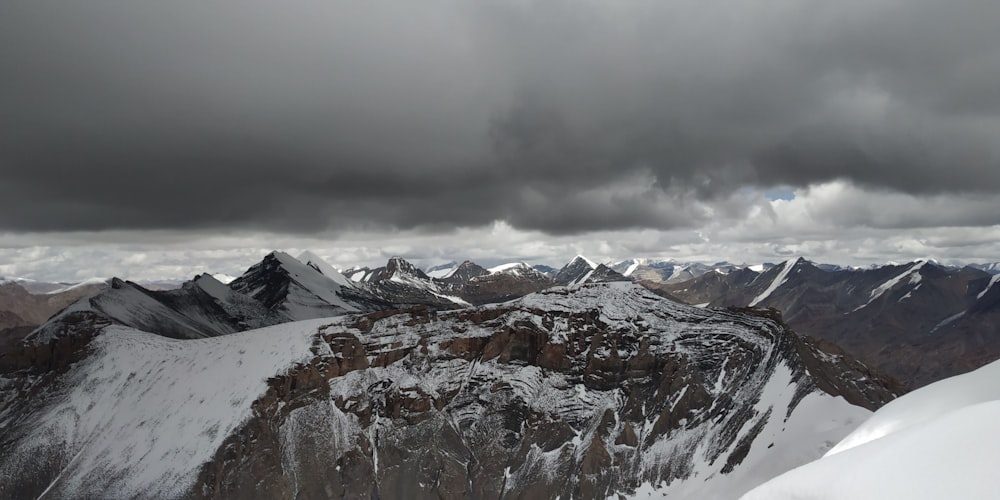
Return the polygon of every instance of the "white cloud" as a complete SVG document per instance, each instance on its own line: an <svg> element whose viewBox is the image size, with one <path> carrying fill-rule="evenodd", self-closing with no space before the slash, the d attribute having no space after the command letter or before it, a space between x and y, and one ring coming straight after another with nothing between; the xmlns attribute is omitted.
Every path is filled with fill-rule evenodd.
<svg viewBox="0 0 1000 500"><path fill-rule="evenodd" d="M309 248L340 268L356 265L379 266L390 256L401 255L422 266L467 258L488 265L514 259L559 266L578 253L599 261L644 257L711 262L726 260L737 263L777 262L798 254L818 261L852 265L864 265L929 257L948 263L1000 261L1000 196L934 195L925 197L863 189L840 180L794 190L794 198L770 200L764 193L745 189L712 205L715 218L687 229L601 231L569 235L549 235L538 231L522 230L500 221L481 227L456 229L450 232L428 233L416 230L352 232L305 237L262 233L217 234L161 231L138 231L12 234L1 235L6 246L0 248L0 275L59 281L115 276L136 280L189 278L202 271L238 275L274 248L296 254Z"/></svg>

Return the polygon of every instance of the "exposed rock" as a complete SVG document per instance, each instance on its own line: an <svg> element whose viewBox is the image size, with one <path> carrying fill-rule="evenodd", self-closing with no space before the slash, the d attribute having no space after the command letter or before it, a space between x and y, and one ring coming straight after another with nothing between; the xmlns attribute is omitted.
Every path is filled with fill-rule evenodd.
<svg viewBox="0 0 1000 500"><path fill-rule="evenodd" d="M334 317L302 342L309 347L302 358L269 377L264 393L255 396L247 418L226 434L205 464L189 464L192 471L183 496L193 498L554 498L601 498L632 493L643 483L659 485L715 480L739 469L749 460L766 461L764 431L778 433L805 397L822 397L818 387L833 387L876 406L892 395L883 389L868 389L854 365L797 339L773 313L706 310L675 304L630 283L601 283L549 290L509 303L448 312L423 307ZM0 426L16 437L0 445L0 471L18 479L0 487L0 495L37 496L52 484L57 497L69 484L86 486L75 495L97 496L114 488L115 470L61 472L72 454L81 454L81 464L91 460L85 448L52 447L60 454L35 471L20 470L22 445L32 442L33 421L45 421L50 402L18 409L16 422L0 411ZM200 341L216 346L238 345L239 334ZM857 381L850 392L843 384L817 380L830 374ZM156 378L135 380L156 388ZM212 429L183 429L198 436ZM55 339L84 338L78 335L56 335ZM60 403L87 400L82 395ZM821 442L808 445L817 454ZM101 426L95 432L118 432Z"/></svg>

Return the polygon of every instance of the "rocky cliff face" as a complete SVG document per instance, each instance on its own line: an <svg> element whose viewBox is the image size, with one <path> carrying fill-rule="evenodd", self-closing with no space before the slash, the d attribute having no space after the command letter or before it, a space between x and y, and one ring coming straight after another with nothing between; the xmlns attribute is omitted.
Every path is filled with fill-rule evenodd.
<svg viewBox="0 0 1000 500"><path fill-rule="evenodd" d="M51 496L227 498L328 498L332 497L429 498L599 498L653 488L676 495L730 497L821 453L826 441L835 442L868 413L893 397L892 390L848 358L796 337L769 313L707 310L675 304L631 283L599 283L571 289L553 288L509 303L452 311L438 311L425 307L351 315L202 340L170 341L120 328L97 337L88 357L57 379L61 385L50 399L0 414L0 427L9 438L0 445L0 496L36 496L46 489ZM93 401L105 401L107 421L91 417ZM189 378L200 384L190 393L178 390ZM212 390L230 377L235 387ZM216 398L232 405L214 412ZM189 414L194 416L178 427L170 423ZM47 445L41 436L62 436ZM148 459L150 446L161 459ZM814 426L823 432L800 433Z"/></svg>

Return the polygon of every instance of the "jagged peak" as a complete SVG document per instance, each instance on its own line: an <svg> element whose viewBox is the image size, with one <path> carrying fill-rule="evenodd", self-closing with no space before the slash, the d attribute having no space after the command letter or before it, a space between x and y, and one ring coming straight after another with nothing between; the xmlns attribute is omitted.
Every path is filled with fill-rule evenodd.
<svg viewBox="0 0 1000 500"><path fill-rule="evenodd" d="M598 264L591 260L581 254L577 254L570 262L569 264L573 264L574 262L581 261L586 263L590 268L595 269L597 268Z"/></svg>
<svg viewBox="0 0 1000 500"><path fill-rule="evenodd" d="M416 276L423 279L429 279L425 273L408 261L399 256L390 257L386 265L386 271L390 276L398 274L402 274Z"/></svg>

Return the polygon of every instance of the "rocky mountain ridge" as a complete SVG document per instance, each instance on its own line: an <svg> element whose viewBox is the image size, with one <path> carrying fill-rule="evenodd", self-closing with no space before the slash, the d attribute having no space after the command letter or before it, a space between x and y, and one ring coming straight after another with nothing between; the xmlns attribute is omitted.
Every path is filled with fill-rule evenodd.
<svg viewBox="0 0 1000 500"><path fill-rule="evenodd" d="M1 379L0 429L7 438L0 446L0 496L66 496L192 498L315 498L373 496L384 498L481 497L521 498L604 497L652 489L681 496L732 496L821 453L825 443L838 440L869 413L855 404L875 409L894 397L893 389L861 365L795 336L768 312L707 310L678 304L627 281L551 288L508 303L441 311L428 306L344 315L204 339L174 340L115 325L55 337L54 343L77 340L70 353L77 360L56 370L41 365L5 372Z"/></svg>
<svg viewBox="0 0 1000 500"><path fill-rule="evenodd" d="M688 281L664 284L650 282L646 284L687 303L718 307L770 307L781 311L787 323L796 331L834 343L880 370L918 386L979 367L1000 357L1000 336L994 335L1000 328L1000 294L996 276L972 267L953 268L926 261L864 269L826 270L803 258L796 258L760 272L745 268L727 273L709 273Z"/></svg>

